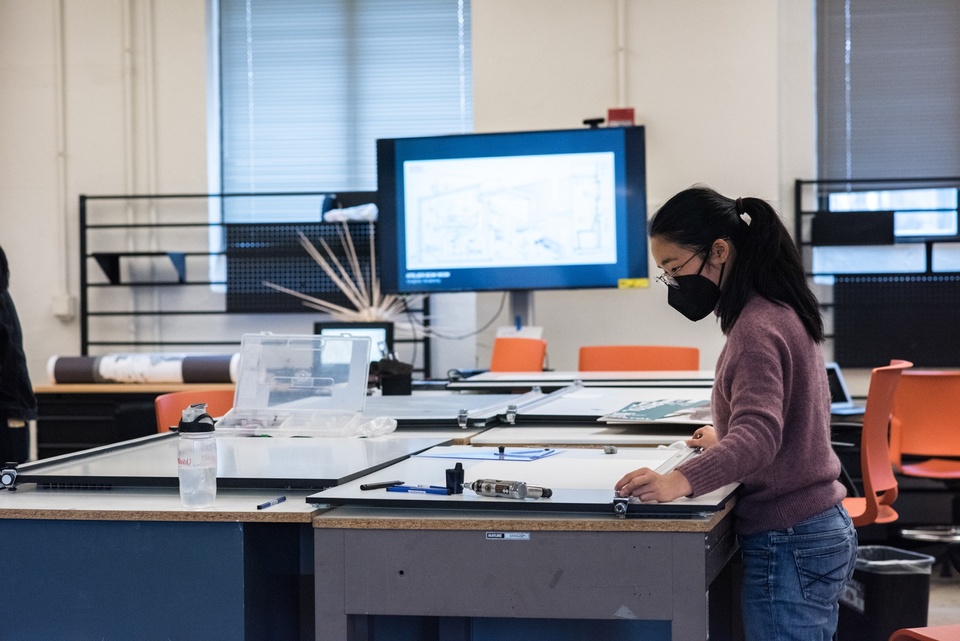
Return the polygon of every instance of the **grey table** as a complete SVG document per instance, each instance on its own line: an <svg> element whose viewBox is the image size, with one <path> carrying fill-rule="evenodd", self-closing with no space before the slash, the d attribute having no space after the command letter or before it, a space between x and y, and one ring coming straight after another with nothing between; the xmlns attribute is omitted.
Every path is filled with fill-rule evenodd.
<svg viewBox="0 0 960 641"><path fill-rule="evenodd" d="M614 515L612 485L623 472L641 466L671 466L683 452L645 448L619 448L615 454L577 448L527 462L476 457L496 456L497 448L437 447L354 481L316 493L307 500L338 506L314 518L317 641L424 638L482 641L498 639L697 639L730 638L731 595L728 564L737 548L731 513L736 485L699 498L656 505L630 505L644 517L619 519ZM359 483L400 479L411 485L443 484L444 472L457 462L462 462L467 482L479 478L519 479L554 489L550 499L520 501L476 495L469 491L454 496L359 490Z"/></svg>
<svg viewBox="0 0 960 641"><path fill-rule="evenodd" d="M729 505L718 513L687 519L618 519L605 515L476 511L411 510L349 506L336 508L314 517L316 618L317 641L407 638L430 634L433 638L480 641L490 639L592 639L601 638L699 641L731 638L731 586L729 562L737 548Z"/></svg>

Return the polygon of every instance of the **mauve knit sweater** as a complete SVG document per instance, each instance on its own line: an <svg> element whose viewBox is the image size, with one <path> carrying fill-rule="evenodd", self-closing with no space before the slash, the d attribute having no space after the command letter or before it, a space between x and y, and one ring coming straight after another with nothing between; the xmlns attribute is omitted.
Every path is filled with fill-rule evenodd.
<svg viewBox="0 0 960 641"><path fill-rule="evenodd" d="M744 535L790 527L839 503L847 492L837 480L841 465L830 444L830 398L822 353L792 309L755 295L748 301L731 330L717 362L711 409L719 443L677 469L690 481L695 497L737 480L741 485L734 510L737 533Z"/></svg>

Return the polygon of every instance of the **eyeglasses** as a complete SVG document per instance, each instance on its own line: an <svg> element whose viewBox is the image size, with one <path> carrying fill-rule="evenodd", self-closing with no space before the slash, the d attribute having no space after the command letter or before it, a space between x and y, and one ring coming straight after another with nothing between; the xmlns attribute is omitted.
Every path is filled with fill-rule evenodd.
<svg viewBox="0 0 960 641"><path fill-rule="evenodd" d="M669 287L678 287L678 283L675 279L676 274L695 258L699 256L709 248L710 244L707 244L699 249L685 261L680 265L669 270L662 270L662 274L657 277L657 281ZM705 258L704 261L697 273L698 274L702 271L705 265Z"/></svg>

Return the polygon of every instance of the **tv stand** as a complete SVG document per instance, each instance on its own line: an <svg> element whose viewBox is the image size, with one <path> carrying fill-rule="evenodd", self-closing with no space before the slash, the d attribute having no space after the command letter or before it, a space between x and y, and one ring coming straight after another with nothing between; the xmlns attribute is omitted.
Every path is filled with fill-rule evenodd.
<svg viewBox="0 0 960 641"><path fill-rule="evenodd" d="M534 325L532 298L533 291L527 290L514 290L509 292L509 299L510 319L512 323L522 327Z"/></svg>

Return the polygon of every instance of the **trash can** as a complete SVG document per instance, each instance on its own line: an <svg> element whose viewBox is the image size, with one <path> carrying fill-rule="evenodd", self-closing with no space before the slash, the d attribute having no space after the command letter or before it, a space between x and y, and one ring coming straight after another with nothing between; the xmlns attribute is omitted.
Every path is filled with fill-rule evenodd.
<svg viewBox="0 0 960 641"><path fill-rule="evenodd" d="M931 569L935 559L931 556L888 546L859 546L855 571L840 600L840 606L837 641L886 641L895 630L906 627L921 627L927 625Z"/></svg>

